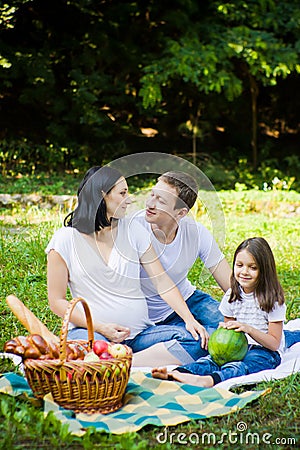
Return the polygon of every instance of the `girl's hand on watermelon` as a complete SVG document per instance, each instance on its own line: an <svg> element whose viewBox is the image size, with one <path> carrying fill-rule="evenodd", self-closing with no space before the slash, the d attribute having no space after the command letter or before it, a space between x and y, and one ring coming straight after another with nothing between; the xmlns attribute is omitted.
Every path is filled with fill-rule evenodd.
<svg viewBox="0 0 300 450"><path fill-rule="evenodd" d="M225 325L224 328L231 329L235 329L235 331L247 333L249 334L250 330L251 327L247 324L242 323L235 321L229 321L224 324Z"/></svg>

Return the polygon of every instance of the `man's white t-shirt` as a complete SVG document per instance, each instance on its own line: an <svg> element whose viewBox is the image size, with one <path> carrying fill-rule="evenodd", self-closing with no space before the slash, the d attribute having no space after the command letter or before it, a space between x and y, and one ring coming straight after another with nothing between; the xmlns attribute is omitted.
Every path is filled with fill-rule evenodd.
<svg viewBox="0 0 300 450"><path fill-rule="evenodd" d="M189 298L196 289L187 278L188 272L199 257L203 262L206 268L210 268L216 265L224 259L224 255L220 250L210 231L199 222L195 222L192 218L188 217L183 218L179 222L177 233L174 240L169 244L160 243L152 232L151 225L145 220L145 212L142 211L133 216L133 221L137 221L143 225L149 232L152 244L157 254L164 269L177 287L185 300ZM173 311L171 307L160 297L145 270L141 266L141 287L146 297L149 311L149 318L156 323L166 319Z"/></svg>
<svg viewBox="0 0 300 450"><path fill-rule="evenodd" d="M63 227L55 232L46 249L46 254L52 249L58 252L65 262L69 273L68 284L73 298L78 297L84 298L88 303L94 322L101 323L115 323L131 328L130 339L154 323L149 320L146 300L140 286L140 264L139 259L149 247L150 243L149 235L140 224L131 222L127 218L118 220L118 231L108 264L105 263L96 247L92 246L87 236L70 227Z"/></svg>
<svg viewBox="0 0 300 450"><path fill-rule="evenodd" d="M241 300L237 300L231 303L228 302L230 296L231 288L225 294L220 304L219 309L222 314L227 317L233 317L239 322L248 324L254 327L264 333L268 333L268 326L269 322L274 322L285 321L286 305L279 305L277 301L273 310L268 313L262 310L259 305L258 302L253 293L246 294L241 288ZM282 339L278 350L281 354L284 349L284 333L282 333ZM246 335L249 344L261 345L248 335Z"/></svg>

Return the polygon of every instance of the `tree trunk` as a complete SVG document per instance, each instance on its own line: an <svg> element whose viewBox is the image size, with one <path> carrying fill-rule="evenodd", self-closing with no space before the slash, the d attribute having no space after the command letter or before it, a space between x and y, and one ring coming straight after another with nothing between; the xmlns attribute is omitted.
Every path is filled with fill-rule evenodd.
<svg viewBox="0 0 300 450"><path fill-rule="evenodd" d="M257 99L259 91L255 78L249 73L250 86L251 96L252 121L252 134L251 138L252 158L252 162L254 169L256 169L258 161L258 157L257 136Z"/></svg>
<svg viewBox="0 0 300 450"><path fill-rule="evenodd" d="M196 165L197 159L197 146L198 128L198 123L201 113L200 104L197 109L197 111L195 119L193 125L192 147L192 152L193 164Z"/></svg>

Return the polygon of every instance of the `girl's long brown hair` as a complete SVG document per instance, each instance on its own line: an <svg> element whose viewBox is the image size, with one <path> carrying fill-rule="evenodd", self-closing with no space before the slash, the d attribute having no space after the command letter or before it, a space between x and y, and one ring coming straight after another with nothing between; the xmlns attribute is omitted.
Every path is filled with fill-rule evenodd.
<svg viewBox="0 0 300 450"><path fill-rule="evenodd" d="M235 252L233 262L233 271L231 277L231 292L229 300L230 303L237 300L241 300L240 287L234 276L234 268L236 259L239 252L246 249L254 258L258 269L258 281L255 290L255 295L260 306L263 311L270 312L272 311L276 301L280 306L285 302L283 290L278 278L274 256L270 247L266 240L261 237L254 237L244 240L238 247Z"/></svg>

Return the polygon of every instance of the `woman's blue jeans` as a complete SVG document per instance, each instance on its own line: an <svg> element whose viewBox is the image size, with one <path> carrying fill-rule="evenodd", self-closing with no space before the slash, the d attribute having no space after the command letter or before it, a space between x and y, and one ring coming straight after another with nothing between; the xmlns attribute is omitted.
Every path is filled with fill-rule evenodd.
<svg viewBox="0 0 300 450"><path fill-rule="evenodd" d="M227 363L221 366L219 366L214 362L210 356L208 356L201 358L196 362L181 366L175 369L181 372L187 372L196 375L209 375L213 377L216 384L227 379L246 375L268 369L274 369L280 364L281 360L280 354L276 351L272 351L261 346L255 345L249 345L248 351L245 357L242 361L235 361Z"/></svg>
<svg viewBox="0 0 300 450"><path fill-rule="evenodd" d="M158 343L164 343L169 352L184 364L188 363L193 361L201 356L200 342L195 340L189 332L183 326L155 325L147 328L131 339L127 339L122 342L132 348L133 352L138 352ZM87 340L88 336L87 329L76 327L68 331L68 340ZM94 340L107 340L107 338L97 332L94 332ZM191 356L190 351L194 356L196 357ZM195 355L200 354L200 356Z"/></svg>

